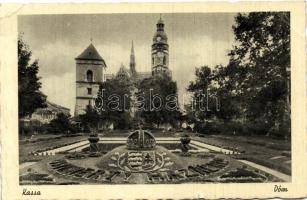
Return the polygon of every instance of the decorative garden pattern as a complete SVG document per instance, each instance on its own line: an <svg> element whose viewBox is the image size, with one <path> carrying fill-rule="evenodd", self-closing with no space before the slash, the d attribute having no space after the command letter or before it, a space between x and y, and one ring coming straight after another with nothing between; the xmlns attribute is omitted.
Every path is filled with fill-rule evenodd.
<svg viewBox="0 0 307 200"><path fill-rule="evenodd" d="M165 168L166 170L168 166L174 165L173 164L173 163L170 159L170 158L166 156L166 153L160 153L153 151L129 151L122 154L116 153L111 157L112 161L109 164L110 167L116 167L124 171L129 172L147 172L154 171Z"/></svg>
<svg viewBox="0 0 307 200"><path fill-rule="evenodd" d="M128 160L125 164L127 165L119 165L115 167L118 168L113 170L103 169L97 169L80 167L68 162L64 159L58 160L53 161L49 163L50 168L58 174L65 176L79 179L83 179L87 181L102 182L111 182L115 177L119 177L123 182L129 182L130 177L137 174L141 172L145 173L146 177L146 182L151 183L184 182L196 181L205 182L216 182L211 178L207 178L211 175L220 171L224 169L228 166L228 161L219 158L215 158L206 164L200 165L189 165L187 169L180 169L174 170L166 168L161 168L169 161L165 161L166 156L164 159L164 165L160 165L155 167L155 165L151 165L151 169L146 170L146 172L140 163L136 166L132 164L128 168ZM236 182L243 182L247 180L252 176L254 183L261 179L263 181L267 180L265 176L244 169L245 176L238 173L232 171L220 177L220 181L225 182L231 181ZM138 156L141 154L135 154L134 152L133 156ZM118 160L123 160L120 155ZM141 171L135 171L137 170L143 170Z"/></svg>

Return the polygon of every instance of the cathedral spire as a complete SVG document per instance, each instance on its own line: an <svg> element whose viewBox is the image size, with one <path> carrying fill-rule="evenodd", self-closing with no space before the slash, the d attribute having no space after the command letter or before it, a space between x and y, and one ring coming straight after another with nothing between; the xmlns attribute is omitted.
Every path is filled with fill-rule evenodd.
<svg viewBox="0 0 307 200"><path fill-rule="evenodd" d="M130 72L133 77L136 75L136 71L135 67L136 65L135 61L134 48L134 44L132 39L131 53L130 56Z"/></svg>

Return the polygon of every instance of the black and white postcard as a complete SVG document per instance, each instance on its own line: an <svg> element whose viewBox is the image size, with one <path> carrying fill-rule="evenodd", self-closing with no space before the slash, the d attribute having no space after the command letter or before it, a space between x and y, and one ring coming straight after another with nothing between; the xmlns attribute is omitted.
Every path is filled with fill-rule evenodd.
<svg viewBox="0 0 307 200"><path fill-rule="evenodd" d="M51 199L113 199L206 198L303 197L307 187L306 164L305 104L304 15L299 3L264 3L231 5L226 3L206 4L155 4L83 5L29 5L10 7L8 17L4 17L1 35L3 56L1 90L3 98L2 104L3 174L4 199L24 199L28 198Z"/></svg>

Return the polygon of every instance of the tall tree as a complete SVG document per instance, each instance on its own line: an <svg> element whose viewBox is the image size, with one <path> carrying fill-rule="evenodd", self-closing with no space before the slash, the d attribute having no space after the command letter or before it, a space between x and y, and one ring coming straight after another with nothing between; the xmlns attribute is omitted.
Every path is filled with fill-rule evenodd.
<svg viewBox="0 0 307 200"><path fill-rule="evenodd" d="M207 66L203 66L196 69L195 75L197 80L191 81L187 89L193 95L191 107L190 112L192 112L197 121L201 122L207 119L214 117L218 118L226 122L230 120L238 114L238 104L237 100L232 92L229 81L226 76L225 66L216 66L212 69Z"/></svg>
<svg viewBox="0 0 307 200"><path fill-rule="evenodd" d="M245 103L246 110L245 115L247 119L253 122L262 123L268 127L268 132L290 132L289 128L284 131L284 124L289 126L290 122L289 116L290 112L289 102L290 96L289 90L290 52L290 16L289 12L256 12L247 14L238 14L235 19L235 24L233 27L236 43L230 54L229 75L230 79L236 78L236 92Z"/></svg>
<svg viewBox="0 0 307 200"><path fill-rule="evenodd" d="M198 121L203 121L207 119L211 118L213 113L210 107L213 106L208 102L210 94L213 95L212 93L214 89L213 87L214 75L212 70L207 66L203 66L199 68L196 68L195 75L196 79L195 81L191 81L187 89L188 91L192 93L192 99L190 111L194 114L191 115L194 116L197 122Z"/></svg>
<svg viewBox="0 0 307 200"><path fill-rule="evenodd" d="M193 93L195 109L194 114L195 118L201 121L215 116L227 123L233 120L239 120L244 122L243 126L252 128L247 132L253 132L263 134L267 134L276 133L282 135L289 135L290 131L290 70L290 17L288 12L256 12L258 13L238 14L235 18L235 22L233 29L235 36L235 42L233 48L229 54L230 63L226 66L217 66L211 69L206 66L196 69L196 80L190 83L188 90ZM218 112L214 112L208 107L204 107L203 103L205 102L212 106L214 105L205 98L198 98L203 95L215 95L219 101L219 108ZM204 109L197 109L200 107Z"/></svg>
<svg viewBox="0 0 307 200"><path fill-rule="evenodd" d="M98 104L101 103L98 107L99 107L99 112L103 121L114 123L114 128L129 128L131 120L130 112L131 100L131 93L133 86L128 77L118 76L114 78L103 82L100 86L99 94L100 98L98 98Z"/></svg>
<svg viewBox="0 0 307 200"><path fill-rule="evenodd" d="M23 38L19 38L18 41L18 90L19 106L18 104L19 112L19 118L31 115L37 108L41 108L46 107L46 97L39 89L41 88L41 84L39 81L38 73L39 69L38 60L33 61L35 62L30 63L32 53L22 39Z"/></svg>
<svg viewBox="0 0 307 200"><path fill-rule="evenodd" d="M142 80L139 86L137 95L138 97L138 108L140 117L144 119L148 123L154 124L158 127L163 123L169 123L175 126L180 116L178 101L177 92L177 86L176 82L172 81L168 75L162 75L160 76L153 76L149 78Z"/></svg>

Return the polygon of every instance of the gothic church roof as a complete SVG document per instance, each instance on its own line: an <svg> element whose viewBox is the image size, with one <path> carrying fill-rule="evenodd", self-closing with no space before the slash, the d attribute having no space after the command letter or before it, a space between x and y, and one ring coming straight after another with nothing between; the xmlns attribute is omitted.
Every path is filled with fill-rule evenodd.
<svg viewBox="0 0 307 200"><path fill-rule="evenodd" d="M93 44L91 44L76 58L74 59L79 60L93 60L102 61L104 62L103 58L100 55L96 49Z"/></svg>
<svg viewBox="0 0 307 200"><path fill-rule="evenodd" d="M117 71L117 76L124 76L129 77L129 71L122 63L121 66L118 72Z"/></svg>

